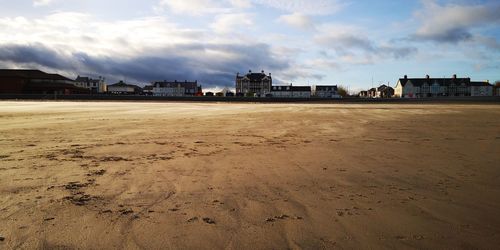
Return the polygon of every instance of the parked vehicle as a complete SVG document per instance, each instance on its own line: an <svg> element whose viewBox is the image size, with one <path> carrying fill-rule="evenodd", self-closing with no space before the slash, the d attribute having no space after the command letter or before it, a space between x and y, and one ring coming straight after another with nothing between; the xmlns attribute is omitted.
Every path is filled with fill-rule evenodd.
<svg viewBox="0 0 500 250"><path fill-rule="evenodd" d="M205 96L212 96L213 98L214 94L213 92L207 92L206 91Z"/></svg>
<svg viewBox="0 0 500 250"><path fill-rule="evenodd" d="M226 92L226 95L224 96L229 97L233 97L236 95L232 92Z"/></svg>
<svg viewBox="0 0 500 250"><path fill-rule="evenodd" d="M244 93L236 93L236 96L239 97L244 97Z"/></svg>
<svg viewBox="0 0 500 250"><path fill-rule="evenodd" d="M217 92L215 95L218 97L224 97L224 93L220 92Z"/></svg>
<svg viewBox="0 0 500 250"><path fill-rule="evenodd" d="M273 95L269 93L264 96L268 98L274 97L273 96Z"/></svg>

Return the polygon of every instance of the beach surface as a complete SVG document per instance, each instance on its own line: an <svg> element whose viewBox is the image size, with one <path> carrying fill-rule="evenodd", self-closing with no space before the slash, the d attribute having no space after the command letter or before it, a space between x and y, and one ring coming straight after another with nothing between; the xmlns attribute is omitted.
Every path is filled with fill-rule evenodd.
<svg viewBox="0 0 500 250"><path fill-rule="evenodd" d="M296 104L85 102L25 102L1 101L0 106L0 249L308 249L496 249L500 244L500 105Z"/></svg>

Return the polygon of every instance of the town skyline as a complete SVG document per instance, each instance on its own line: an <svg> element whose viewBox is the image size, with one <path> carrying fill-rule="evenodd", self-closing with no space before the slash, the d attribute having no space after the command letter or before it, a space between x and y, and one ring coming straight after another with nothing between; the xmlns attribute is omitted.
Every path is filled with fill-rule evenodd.
<svg viewBox="0 0 500 250"><path fill-rule="evenodd" d="M156 80L197 80L208 89L232 87L236 73L245 73L249 70L272 72L276 84L296 83L301 85L334 84L348 86L355 91L389 82L393 87L396 80L404 75L415 77L449 77L454 74L492 83L500 79L500 54L499 3L495 1L422 1L362 3L351 1L301 1L241 0L221 1L199 0L169 1L132 1L118 2L38 0L1 1L4 7L0 12L0 68L38 68L73 78L79 75L104 77L111 83L121 80L144 84Z"/></svg>

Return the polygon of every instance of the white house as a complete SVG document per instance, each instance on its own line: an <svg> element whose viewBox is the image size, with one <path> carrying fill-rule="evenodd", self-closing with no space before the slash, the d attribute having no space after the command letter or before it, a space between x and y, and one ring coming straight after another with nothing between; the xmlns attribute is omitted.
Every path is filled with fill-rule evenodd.
<svg viewBox="0 0 500 250"><path fill-rule="evenodd" d="M300 86L286 85L284 86L272 86L271 88L271 92L270 92L273 97L284 98L310 98L311 96L311 86Z"/></svg>
<svg viewBox="0 0 500 250"><path fill-rule="evenodd" d="M138 94L141 92L141 88L138 86L130 84L128 84L122 81L119 82L111 85L110 85L107 87L108 93L117 94Z"/></svg>
<svg viewBox="0 0 500 250"><path fill-rule="evenodd" d="M201 87L196 81L192 82L184 81L174 81L168 81L154 82L152 92L154 96L173 96L177 97L184 96L194 96L201 91Z"/></svg>
<svg viewBox="0 0 500 250"><path fill-rule="evenodd" d="M470 90L471 96L493 96L493 85L492 85L487 82L471 82L470 84L471 92Z"/></svg>
<svg viewBox="0 0 500 250"><path fill-rule="evenodd" d="M455 74L452 78L430 78L428 75L424 78L408 78L405 74L404 78L399 79L394 90L394 97L411 98L433 97L440 96L471 96L471 83L470 78L457 78Z"/></svg>
<svg viewBox="0 0 500 250"><path fill-rule="evenodd" d="M312 94L314 97L325 98L340 98L340 96L338 93L338 89L337 85L314 85L312 88Z"/></svg>
<svg viewBox="0 0 500 250"><path fill-rule="evenodd" d="M105 93L107 90L107 86L103 77L99 77L98 79L94 79L87 77L83 77L79 76L75 79L74 84L75 86L84 88L88 89L93 93Z"/></svg>

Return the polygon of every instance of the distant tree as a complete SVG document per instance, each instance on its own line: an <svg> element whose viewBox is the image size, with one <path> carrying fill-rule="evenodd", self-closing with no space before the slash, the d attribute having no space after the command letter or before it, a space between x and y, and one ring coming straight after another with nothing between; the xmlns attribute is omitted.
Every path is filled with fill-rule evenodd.
<svg viewBox="0 0 500 250"><path fill-rule="evenodd" d="M347 97L349 94L347 88L344 86L338 86L338 94L343 97Z"/></svg>

